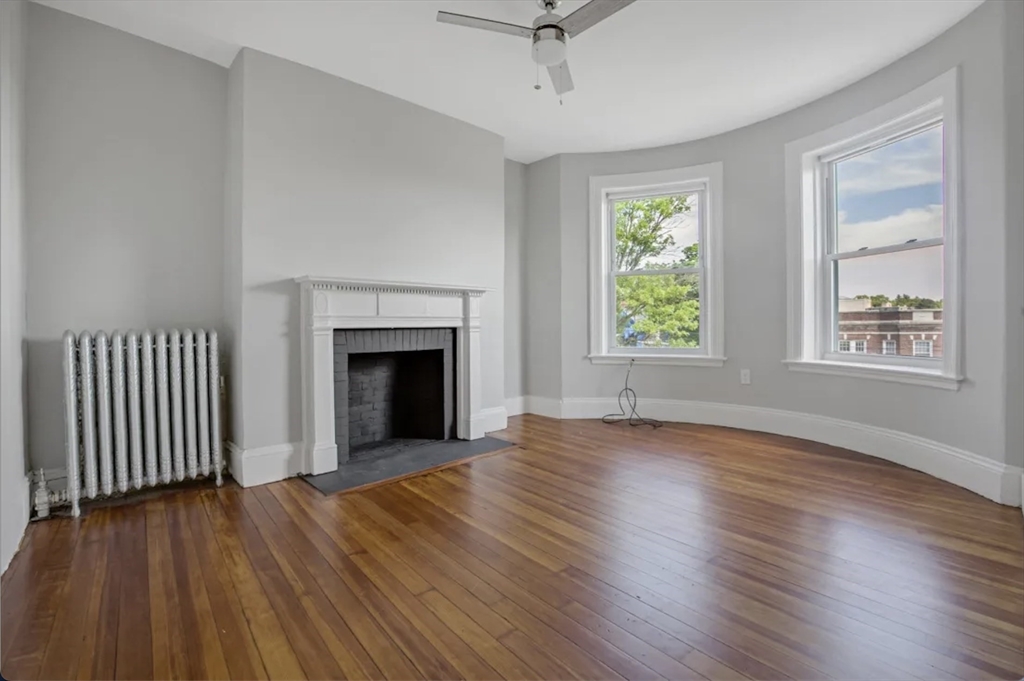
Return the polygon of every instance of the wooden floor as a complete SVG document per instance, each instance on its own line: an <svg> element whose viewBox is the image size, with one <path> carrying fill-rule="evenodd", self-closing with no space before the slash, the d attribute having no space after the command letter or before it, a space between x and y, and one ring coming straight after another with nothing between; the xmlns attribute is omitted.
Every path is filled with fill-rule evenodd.
<svg viewBox="0 0 1024 681"><path fill-rule="evenodd" d="M253 489L189 490L129 505L94 510L80 521L58 520L33 524L2 585L2 674L6 679L131 678L250 678L843 679L1017 679L1024 675L1024 527L1020 510L1000 506L951 485L871 458L799 440L718 428L669 425L655 432L593 422L520 417L502 435L521 447L454 468L349 495L325 497L298 479Z"/></svg>

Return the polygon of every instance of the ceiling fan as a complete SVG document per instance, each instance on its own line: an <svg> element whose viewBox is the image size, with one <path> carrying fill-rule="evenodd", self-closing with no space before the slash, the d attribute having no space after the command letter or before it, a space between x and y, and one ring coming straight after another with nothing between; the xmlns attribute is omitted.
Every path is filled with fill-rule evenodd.
<svg viewBox="0 0 1024 681"><path fill-rule="evenodd" d="M537 0L537 4L546 12L534 20L531 28L524 26L442 11L437 13L437 21L463 26L488 30L533 39L532 58L538 65L547 67L556 93L560 95L575 89L566 59L568 38L572 38L627 6L636 0L592 0L564 18L554 13L562 0Z"/></svg>

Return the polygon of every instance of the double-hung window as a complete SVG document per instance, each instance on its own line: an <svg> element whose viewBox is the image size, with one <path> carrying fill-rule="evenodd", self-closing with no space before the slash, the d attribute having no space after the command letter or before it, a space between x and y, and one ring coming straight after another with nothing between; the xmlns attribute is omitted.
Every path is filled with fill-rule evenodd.
<svg viewBox="0 0 1024 681"><path fill-rule="evenodd" d="M794 370L869 377L956 389L959 381L959 263L957 76L954 70L890 104L837 127L787 145L787 194L789 229L789 367Z"/></svg>
<svg viewBox="0 0 1024 681"><path fill-rule="evenodd" d="M721 163L716 163L668 171L591 178L590 359L595 363L613 363L630 361L670 364L721 365L724 361L721 248Z"/></svg>

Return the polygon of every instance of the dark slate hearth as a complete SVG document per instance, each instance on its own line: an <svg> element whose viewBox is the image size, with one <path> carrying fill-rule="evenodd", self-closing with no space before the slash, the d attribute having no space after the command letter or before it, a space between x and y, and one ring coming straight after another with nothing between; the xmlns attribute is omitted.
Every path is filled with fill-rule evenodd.
<svg viewBox="0 0 1024 681"><path fill-rule="evenodd" d="M380 449L373 452L373 456L365 456L368 452L355 452L351 460L339 466L338 471L317 475L302 476L305 480L324 494L331 494L394 478L402 477L463 459L516 446L512 443L492 437L485 437L477 440L415 441L386 441L376 445Z"/></svg>

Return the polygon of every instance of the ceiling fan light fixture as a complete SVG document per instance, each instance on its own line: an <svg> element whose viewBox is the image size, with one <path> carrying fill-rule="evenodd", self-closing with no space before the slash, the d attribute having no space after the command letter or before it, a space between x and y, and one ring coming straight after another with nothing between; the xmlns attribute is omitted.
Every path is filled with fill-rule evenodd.
<svg viewBox="0 0 1024 681"><path fill-rule="evenodd" d="M543 28L536 31L532 51L532 58L538 64L545 67L554 66L564 62L566 58L567 49L564 32L556 28Z"/></svg>

